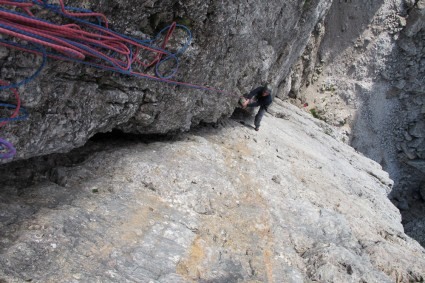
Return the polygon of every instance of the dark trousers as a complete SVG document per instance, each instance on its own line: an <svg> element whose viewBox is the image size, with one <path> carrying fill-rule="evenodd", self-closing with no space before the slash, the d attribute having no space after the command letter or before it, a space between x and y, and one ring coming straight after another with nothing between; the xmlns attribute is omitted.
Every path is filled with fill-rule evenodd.
<svg viewBox="0 0 425 283"><path fill-rule="evenodd" d="M260 107L260 108L257 113L255 117L254 124L256 128L259 128L260 126L260 124L265 112L266 112L266 108L264 107Z"/></svg>

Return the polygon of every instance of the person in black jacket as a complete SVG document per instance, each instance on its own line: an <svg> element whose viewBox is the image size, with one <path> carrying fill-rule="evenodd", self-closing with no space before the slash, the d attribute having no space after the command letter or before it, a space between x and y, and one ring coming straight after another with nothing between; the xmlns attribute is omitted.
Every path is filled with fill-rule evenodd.
<svg viewBox="0 0 425 283"><path fill-rule="evenodd" d="M247 98L245 101L241 103L243 108L250 107L256 107L260 106L260 107L255 117L254 123L256 132L257 131L259 131L261 121L265 112L267 111L268 107L272 102L271 88L266 84L267 85L258 87L249 93L246 97Z"/></svg>

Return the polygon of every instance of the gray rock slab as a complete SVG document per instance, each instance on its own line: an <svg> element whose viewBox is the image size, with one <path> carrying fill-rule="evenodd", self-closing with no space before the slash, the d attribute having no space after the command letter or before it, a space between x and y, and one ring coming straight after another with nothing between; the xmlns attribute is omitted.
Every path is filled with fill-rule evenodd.
<svg viewBox="0 0 425 283"><path fill-rule="evenodd" d="M287 114L274 116L266 113L260 132L233 120L225 120L220 127L199 129L173 140L146 144L135 141L105 141L90 145L95 148L84 161L66 168L66 183L60 178L59 185L47 180L16 190L10 185L0 187L0 279L7 282L303 282L311 281L330 282L405 282L422 280L425 272L425 251L417 242L404 235L399 212L387 198L392 182L378 164L332 137L331 127L291 105L276 101L271 112Z"/></svg>

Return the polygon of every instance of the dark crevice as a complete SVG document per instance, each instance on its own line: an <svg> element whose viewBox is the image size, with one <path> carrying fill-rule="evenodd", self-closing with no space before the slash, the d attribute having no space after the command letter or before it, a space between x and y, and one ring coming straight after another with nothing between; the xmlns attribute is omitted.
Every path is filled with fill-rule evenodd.
<svg viewBox="0 0 425 283"><path fill-rule="evenodd" d="M176 138L177 134L173 133L169 134L142 134L126 133L118 129L114 129L110 132L102 133L98 133L89 139L89 142L100 143L104 143L124 141L125 142L135 142L148 143L162 141L171 141Z"/></svg>
<svg viewBox="0 0 425 283"><path fill-rule="evenodd" d="M184 139L185 135L181 132L176 132L165 134L141 134L125 133L117 129L115 129L110 132L104 133L98 133L89 139L84 146L74 149L67 153L57 153L35 157L29 159L16 161L0 165L0 192L10 191L12 187L15 194L20 195L28 187L47 181L56 183L57 176L57 169L77 166L83 163L96 153L119 147L124 147L142 143L147 144L157 142L174 142ZM215 129L224 125L220 122L216 123L210 123L200 122L200 124L192 128L191 132L195 132L201 130L214 128Z"/></svg>
<svg viewBox="0 0 425 283"><path fill-rule="evenodd" d="M57 153L35 157L25 160L21 160L0 165L0 190L7 187L15 187L19 195L23 189L36 184L46 181L54 181L55 168L64 167L72 167L83 163L94 154L108 149L121 144L124 146L136 143L148 143L162 141L171 141L177 139L178 135L140 135L124 133L118 130L114 130L108 133L100 133L93 136L84 146L74 149L67 153Z"/></svg>

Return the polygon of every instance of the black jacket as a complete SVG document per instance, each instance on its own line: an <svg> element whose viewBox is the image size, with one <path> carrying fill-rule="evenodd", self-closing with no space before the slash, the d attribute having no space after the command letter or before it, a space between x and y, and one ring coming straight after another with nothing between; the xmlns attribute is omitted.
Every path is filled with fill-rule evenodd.
<svg viewBox="0 0 425 283"><path fill-rule="evenodd" d="M265 108L267 111L268 106L272 103L272 96L271 92L270 94L266 96L262 96L262 94L265 88L263 87L258 87L249 93L248 96L249 99L254 98L255 101L247 105L249 107L255 107L259 106Z"/></svg>

